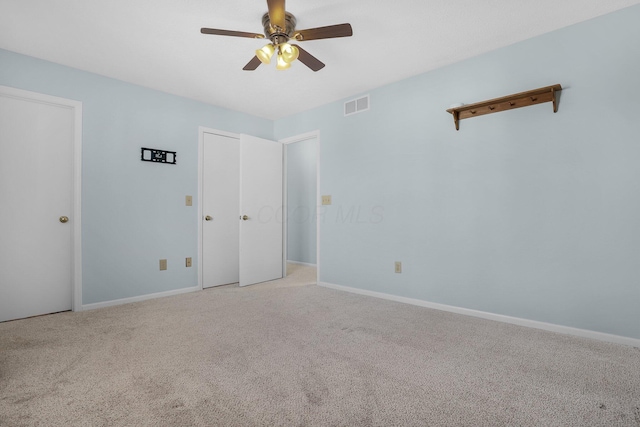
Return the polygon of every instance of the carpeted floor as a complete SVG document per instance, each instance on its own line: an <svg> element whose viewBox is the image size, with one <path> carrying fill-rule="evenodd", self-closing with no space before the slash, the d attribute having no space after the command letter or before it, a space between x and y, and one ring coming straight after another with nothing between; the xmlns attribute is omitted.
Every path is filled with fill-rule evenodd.
<svg viewBox="0 0 640 427"><path fill-rule="evenodd" d="M63 313L0 324L0 426L515 426L640 426L640 350L357 295L293 282L273 282L246 288L232 286L80 313Z"/></svg>

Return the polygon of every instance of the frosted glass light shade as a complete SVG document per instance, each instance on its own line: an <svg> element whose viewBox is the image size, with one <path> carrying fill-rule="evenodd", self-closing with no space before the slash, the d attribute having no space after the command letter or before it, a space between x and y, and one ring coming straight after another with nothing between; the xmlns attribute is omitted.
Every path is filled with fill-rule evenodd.
<svg viewBox="0 0 640 427"><path fill-rule="evenodd" d="M290 63L294 61L298 58L299 54L299 49L295 46L293 46L287 43L285 43L280 46L280 52L281 50L283 60L287 63Z"/></svg>
<svg viewBox="0 0 640 427"><path fill-rule="evenodd" d="M277 58L277 62L276 67L278 70L283 70L288 69L291 65L291 64L285 61L282 54L278 54Z"/></svg>
<svg viewBox="0 0 640 427"><path fill-rule="evenodd" d="M256 55L261 62L265 64L270 64L271 57L272 57L275 51L275 47L271 44L266 45L260 49L256 50Z"/></svg>

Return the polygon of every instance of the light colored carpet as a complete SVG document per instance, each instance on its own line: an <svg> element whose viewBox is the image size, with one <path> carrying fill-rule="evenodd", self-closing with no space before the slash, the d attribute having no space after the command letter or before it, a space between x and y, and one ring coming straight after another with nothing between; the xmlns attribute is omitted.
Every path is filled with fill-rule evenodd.
<svg viewBox="0 0 640 427"><path fill-rule="evenodd" d="M632 348L489 321L347 293L315 286L286 286L274 282L253 287L226 286L205 291L86 312L58 314L0 324L0 425L8 426L514 426L640 426L640 350Z"/></svg>
<svg viewBox="0 0 640 427"><path fill-rule="evenodd" d="M251 286L254 290L261 289L272 289L277 288L308 285L317 283L317 268L298 264L287 263L287 273L285 278L281 279L257 284Z"/></svg>

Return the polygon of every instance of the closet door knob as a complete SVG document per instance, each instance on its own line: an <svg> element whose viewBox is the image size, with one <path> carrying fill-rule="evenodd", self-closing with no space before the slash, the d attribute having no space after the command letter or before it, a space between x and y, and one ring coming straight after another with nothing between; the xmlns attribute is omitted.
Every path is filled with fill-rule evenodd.
<svg viewBox="0 0 640 427"><path fill-rule="evenodd" d="M213 218L211 216L207 215L206 217L205 215L205 220L207 221L211 221Z"/></svg>

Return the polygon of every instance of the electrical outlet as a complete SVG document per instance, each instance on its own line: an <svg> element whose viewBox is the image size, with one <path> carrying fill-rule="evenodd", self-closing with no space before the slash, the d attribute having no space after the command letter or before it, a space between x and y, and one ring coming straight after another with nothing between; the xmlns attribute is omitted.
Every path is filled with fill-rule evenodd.
<svg viewBox="0 0 640 427"><path fill-rule="evenodd" d="M188 206L192 206L192 196L188 195L185 198L185 205Z"/></svg>
<svg viewBox="0 0 640 427"><path fill-rule="evenodd" d="M167 260L165 259L161 259L159 263L160 270L167 270Z"/></svg>
<svg viewBox="0 0 640 427"><path fill-rule="evenodd" d="M396 261L395 264L395 273L402 273L402 263L400 261Z"/></svg>
<svg viewBox="0 0 640 427"><path fill-rule="evenodd" d="M322 205L331 205L332 203L331 195L323 195L322 198Z"/></svg>
<svg viewBox="0 0 640 427"><path fill-rule="evenodd" d="M192 259L191 257L187 257L185 263L186 267L192 267Z"/></svg>

